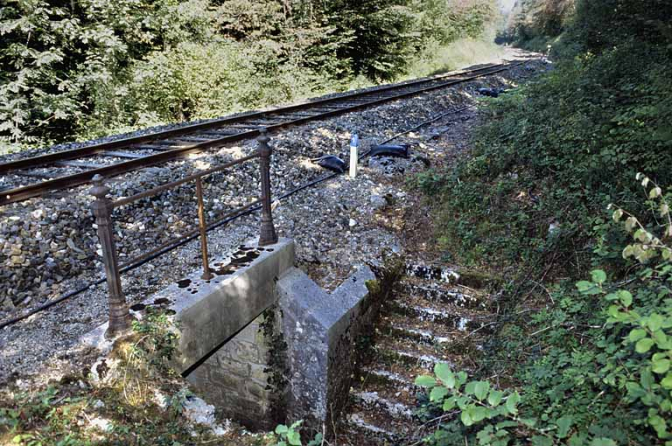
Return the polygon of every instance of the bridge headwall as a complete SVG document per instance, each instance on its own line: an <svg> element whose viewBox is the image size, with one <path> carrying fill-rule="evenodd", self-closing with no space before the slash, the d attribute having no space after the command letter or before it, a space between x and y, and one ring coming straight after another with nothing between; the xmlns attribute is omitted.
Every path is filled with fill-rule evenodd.
<svg viewBox="0 0 672 446"><path fill-rule="evenodd" d="M348 390L355 372L358 340L372 328L378 307L368 287L376 278L368 266L362 266L332 293L327 292L294 265L294 246L290 240L281 240L229 279L216 284L207 284L191 297L188 293L185 302L175 304L176 318L181 335L178 351L178 371L184 371L188 381L199 396L220 409L223 414L253 429L262 430L273 429L276 424L304 419L304 426L320 432L323 425L331 426L346 404Z"/></svg>
<svg viewBox="0 0 672 446"><path fill-rule="evenodd" d="M348 391L355 376L361 341L371 334L383 294L373 272L366 266L361 266L333 292L328 293L295 266L294 241L282 238L274 245L259 248L254 241L240 247L239 251L213 268L217 276L210 280L200 279L198 273L180 280L138 305L135 317L142 318L145 307L158 306L172 315L173 329L178 335L177 349L169 365L183 376L197 395L218 408L223 415L255 430L272 430L276 424L304 420L304 426L315 432L331 429L347 404ZM93 346L112 345L111 340L103 340L106 324L93 331L84 342Z"/></svg>

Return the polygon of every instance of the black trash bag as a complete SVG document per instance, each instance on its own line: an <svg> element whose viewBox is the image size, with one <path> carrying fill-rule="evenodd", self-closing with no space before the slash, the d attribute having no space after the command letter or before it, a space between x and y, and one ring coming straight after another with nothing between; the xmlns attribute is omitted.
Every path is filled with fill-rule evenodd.
<svg viewBox="0 0 672 446"><path fill-rule="evenodd" d="M405 144L399 145L377 145L370 148L369 155L372 156L386 156L408 158L409 156L409 145Z"/></svg>
<svg viewBox="0 0 672 446"><path fill-rule="evenodd" d="M501 94L506 93L507 90L503 89L493 88L478 88L477 91L480 94L484 96L496 98Z"/></svg>
<svg viewBox="0 0 672 446"><path fill-rule="evenodd" d="M333 155L323 155L323 156L310 160L317 164L321 167L332 171L341 174L345 172L346 168L346 163L341 159Z"/></svg>

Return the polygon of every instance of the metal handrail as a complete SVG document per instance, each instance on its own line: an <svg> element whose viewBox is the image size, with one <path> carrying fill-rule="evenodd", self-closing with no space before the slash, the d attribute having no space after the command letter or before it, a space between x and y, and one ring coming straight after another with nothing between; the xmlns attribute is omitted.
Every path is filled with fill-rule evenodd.
<svg viewBox="0 0 672 446"><path fill-rule="evenodd" d="M199 228L186 234L190 236L199 232L203 265L203 280L210 280L213 276L209 264L207 238L208 227L261 203L262 212L259 245L263 246L276 243L278 239L272 219L270 179L270 161L272 152L266 130L262 129L258 138L259 149L253 154L154 188L128 197L112 200L107 197L110 191L109 187L105 186L103 177L97 174L92 180L94 187L89 191L96 199L92 205L102 252L103 261L108 288L109 322L106 336L111 337L130 328L130 314L123 292L120 278L118 256L114 241L112 210L161 193L192 181L196 183L196 194L198 209ZM203 197L203 178L207 176L246 162L259 157L261 180L261 195L259 199L227 213L209 225L206 221ZM133 259L130 263L149 257L164 248L164 244ZM166 243L173 244L176 238Z"/></svg>
<svg viewBox="0 0 672 446"><path fill-rule="evenodd" d="M200 233L201 229L199 228L192 230L170 240L155 248L127 261L119 266L120 270L123 270L131 265L141 262L168 247L172 245L176 242ZM262 200L258 199L236 209L232 211L225 213L215 220L207 224L206 230L209 230L223 221L243 213L249 209L254 207L260 204Z"/></svg>

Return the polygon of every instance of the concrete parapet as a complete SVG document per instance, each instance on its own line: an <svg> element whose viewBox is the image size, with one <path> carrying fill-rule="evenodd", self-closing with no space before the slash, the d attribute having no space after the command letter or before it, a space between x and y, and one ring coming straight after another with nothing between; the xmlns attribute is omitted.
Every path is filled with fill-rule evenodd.
<svg viewBox="0 0 672 446"><path fill-rule="evenodd" d="M157 306L172 313L179 342L171 366L184 376L199 396L216 407L227 417L235 420L254 430L271 430L278 424L304 419L304 427L321 432L324 426L331 427L346 405L351 381L356 374L357 342L362 335L371 333L379 305L378 292L370 292L368 284L376 279L369 267L363 266L332 293L327 293L294 265L294 245L292 240L282 239L276 244L260 248L254 242L244 246L230 258L214 265L215 278L206 281L199 278L200 271L179 281L150 298L143 304L134 306L138 318L147 306ZM99 339L103 328L91 333L91 339Z"/></svg>
<svg viewBox="0 0 672 446"><path fill-rule="evenodd" d="M249 324L277 301L274 291L276 279L294 265L294 245L292 240L282 239L278 243L260 248L258 257L247 262L231 263L227 266L239 264L239 269L233 271L223 266L224 271L215 270L216 274L222 274L209 281L200 280L197 273L191 279L186 292L177 283L168 293L173 295L175 299L170 308L176 312L175 321L180 336L174 366L178 372L185 373L202 361ZM241 345L241 355L246 353Z"/></svg>
<svg viewBox="0 0 672 446"><path fill-rule="evenodd" d="M287 417L291 420L303 419L307 427L320 432L323 426L332 427L332 419L339 416L347 401L348 390L355 371L357 350L355 345L359 335L371 329L378 307L373 305L366 283L376 278L368 267L363 266L331 294L326 293L303 272L295 268L288 270L277 283L278 300L283 316L283 330L287 346L287 355L290 373L288 387Z"/></svg>

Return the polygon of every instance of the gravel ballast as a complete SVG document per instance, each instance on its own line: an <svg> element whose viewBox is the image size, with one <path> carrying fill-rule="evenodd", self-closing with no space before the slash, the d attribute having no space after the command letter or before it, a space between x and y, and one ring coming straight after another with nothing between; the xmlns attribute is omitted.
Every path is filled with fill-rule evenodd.
<svg viewBox="0 0 672 446"><path fill-rule="evenodd" d="M278 235L295 239L300 266L327 289L333 289L361 263L378 263L386 251L407 253L414 233L427 229L409 227L408 215L417 213L416 202L406 188L407 181L416 173L443 166L467 146L463 134L475 118L478 87L512 87L524 79L546 69L547 65L534 59L507 72L358 112L302 125L271 135L273 152L271 178L274 197L329 173L309 160L328 153L348 160L351 134L359 133L361 150L450 110L459 111L394 141L412 144L411 158L371 158L362 160L356 180L343 175L302 191L274 204L274 217ZM0 320L6 320L99 278L101 266L87 186L21 202L0 208ZM80 373L85 369L80 351L70 349L81 336L107 319L106 287L95 287L65 302L0 331L0 383L33 376L42 381L68 373ZM197 226L194 184L118 209L113 214L121 264ZM125 197L245 155L256 149L256 141L234 144L117 177L107 181L113 198ZM201 267L199 241L195 240L122 276L123 289L130 304L136 303ZM206 210L209 220L255 199L260 189L257 161L253 161L223 173L210 176L205 186ZM207 234L212 261L236 250L239 245L258 235L259 214L251 214Z"/></svg>

